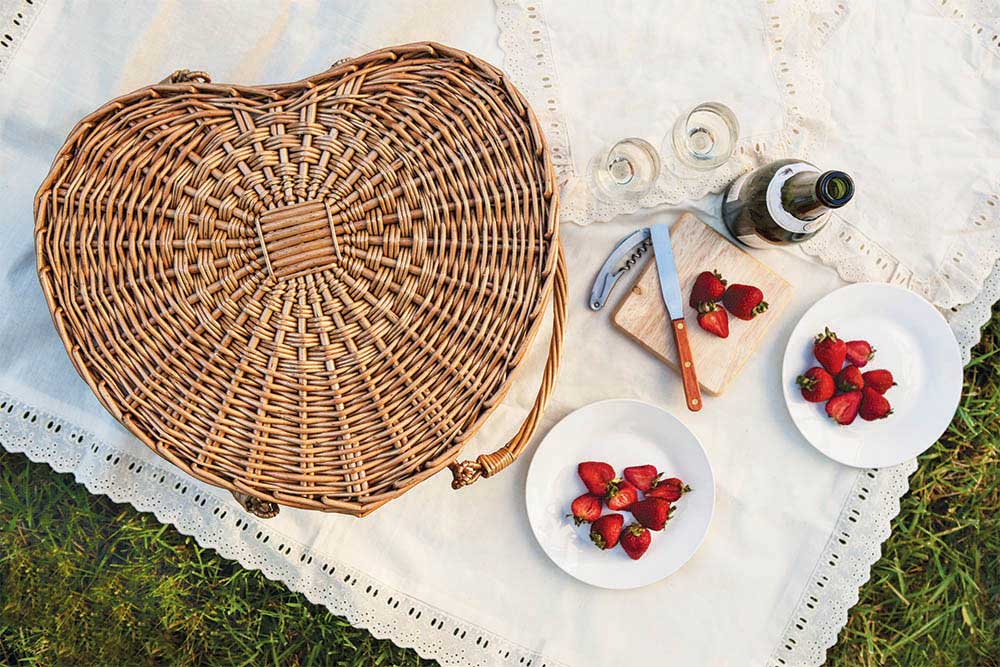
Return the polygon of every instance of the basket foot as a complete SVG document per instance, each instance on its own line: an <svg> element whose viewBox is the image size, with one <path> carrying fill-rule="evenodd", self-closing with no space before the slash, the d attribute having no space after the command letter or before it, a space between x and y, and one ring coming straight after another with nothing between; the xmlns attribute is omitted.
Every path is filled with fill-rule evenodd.
<svg viewBox="0 0 1000 667"><path fill-rule="evenodd" d="M234 491L231 491L232 495L241 506L248 512L260 518L265 519L272 518L278 515L279 511L279 506L275 503L268 501L264 501L250 495Z"/></svg>

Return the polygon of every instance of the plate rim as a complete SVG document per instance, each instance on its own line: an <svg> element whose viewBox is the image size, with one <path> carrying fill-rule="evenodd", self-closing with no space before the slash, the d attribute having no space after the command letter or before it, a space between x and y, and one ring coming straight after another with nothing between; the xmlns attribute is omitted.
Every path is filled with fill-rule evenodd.
<svg viewBox="0 0 1000 667"><path fill-rule="evenodd" d="M844 460L828 452L812 441L799 423L792 409L792 395L787 380L789 356L793 340L796 336L796 332L804 320L825 302L841 292L863 290L873 288L897 292L916 299L923 304L936 320L940 322L951 335L954 345L948 347L948 354L957 362L958 386L959 390L954 399L950 424L961 402L962 390L964 383L964 366L958 342L948 322L939 309L921 295L903 287L888 283L867 281L844 285L830 292L812 304L796 321L786 341L782 359L780 378L785 406L790 419L803 439L818 452L829 459L842 465L857 469L882 468L901 464L925 452L936 443L947 430L948 425L916 454L890 463L882 463L876 466Z"/></svg>
<svg viewBox="0 0 1000 667"><path fill-rule="evenodd" d="M669 411L651 403L635 398L608 398L591 402L576 408L565 415L546 432L532 454L525 478L524 495L525 511L532 534L539 547L551 563L564 573L583 584L605 590L635 590L659 583L681 570L701 549L708 537L715 515L717 495L716 490L716 475L709 455L700 439L691 428ZM673 420L689 433L704 457L711 482L711 494L707 519L702 533L689 556L674 569L653 580L635 585L611 586L590 581L567 569L549 553L538 533L528 502L528 494L537 457L550 436L561 424L582 411L616 403L634 404L644 409L651 409L664 415Z"/></svg>

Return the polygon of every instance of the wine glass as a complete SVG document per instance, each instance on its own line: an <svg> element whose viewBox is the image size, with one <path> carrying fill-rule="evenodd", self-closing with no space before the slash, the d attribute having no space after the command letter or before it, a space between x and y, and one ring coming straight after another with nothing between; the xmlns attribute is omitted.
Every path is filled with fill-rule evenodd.
<svg viewBox="0 0 1000 667"><path fill-rule="evenodd" d="M590 172L595 191L601 198L609 200L639 198L651 189L660 172L660 158L655 148L648 142L640 138L630 137L621 140L599 151L590 163Z"/></svg>
<svg viewBox="0 0 1000 667"><path fill-rule="evenodd" d="M713 170L725 164L734 154L739 136L739 124L733 111L725 105L717 102L703 102L679 115L671 131L665 139L664 144L669 144L669 153L677 163L677 169L671 170L683 177L685 171L692 170L700 172Z"/></svg>

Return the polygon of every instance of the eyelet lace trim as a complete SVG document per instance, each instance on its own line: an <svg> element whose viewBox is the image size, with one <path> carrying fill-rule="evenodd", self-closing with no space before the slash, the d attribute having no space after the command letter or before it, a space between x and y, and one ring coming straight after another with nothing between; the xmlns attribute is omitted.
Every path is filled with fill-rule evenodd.
<svg viewBox="0 0 1000 667"><path fill-rule="evenodd" d="M137 456L100 441L72 423L36 409L4 392L0 392L0 445L61 472L69 472L91 492L154 514L159 522L170 524L202 545L284 584L376 636L446 665L483 665L506 664L528 667L551 667L561 664L407 595L361 572L330 559L288 537L269 524L246 514L227 493L194 481L144 449ZM880 551L916 463L911 461L890 469L860 471L829 542L769 662L768 667L797 667L823 664L827 648L833 645ZM562 184L574 177L570 151L558 106L557 79L549 52L538 67L549 79L539 87L551 102L540 105L533 89L520 83L538 112L553 149L553 158ZM1000 298L1000 266L998 262L971 303L946 311L967 363L994 305ZM497 0L500 43L509 54L525 26L543 26L539 3L522 7L511 0ZM21 41L44 0L0 2L0 26L21 11L23 22L12 36ZM816 26L831 31L838 16L835 12ZM11 61L0 44L0 78ZM505 68L521 83L528 69L517 70L509 64ZM956 1L943 0L943 7Z"/></svg>
<svg viewBox="0 0 1000 667"><path fill-rule="evenodd" d="M593 195L584 175L578 174L575 169L565 121L560 107L559 80L544 15L544 1L497 0L497 20L500 30L500 44L505 53L504 69L527 97L538 114L550 143L561 189L560 219L583 225L596 221L603 221L644 208L698 198L722 188L743 172L777 157L791 154L806 157L824 140L824 128L829 126L830 113L813 57L847 15L847 0L819 0L805 4L788 0L760 0L760 11L775 78L784 103L784 124L777 132L742 139L737 146L737 157L721 168L692 179L678 179L664 170L651 191L637 201L605 202ZM813 32L808 38L801 35L802 25Z"/></svg>
<svg viewBox="0 0 1000 667"><path fill-rule="evenodd" d="M2 80L13 59L27 35L45 0L0 0L0 80Z"/></svg>
<svg viewBox="0 0 1000 667"><path fill-rule="evenodd" d="M31 461L46 463L58 472L70 473L93 494L102 494L119 503L128 503L141 512L151 512L159 522L173 525L181 533L194 537L198 544L240 564L305 595L310 602L324 605L334 614L345 617L352 626L366 629L379 639L388 639L398 646L413 649L422 657L458 667L497 665L555 667L561 664L449 613L422 602L358 570L333 560L280 532L273 523L255 518L242 509L229 493L193 480L151 452L141 451L137 456L102 442L90 432L0 391L0 443L7 451L24 453Z"/></svg>

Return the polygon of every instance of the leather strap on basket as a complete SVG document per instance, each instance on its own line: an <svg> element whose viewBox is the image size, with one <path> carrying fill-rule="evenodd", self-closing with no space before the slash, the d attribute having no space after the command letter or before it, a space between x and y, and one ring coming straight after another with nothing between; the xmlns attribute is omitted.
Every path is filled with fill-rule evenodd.
<svg viewBox="0 0 1000 667"><path fill-rule="evenodd" d="M175 84L192 82L211 83L211 79L208 73L203 71L193 71L185 69L181 69L174 72L167 77L160 81L160 84Z"/></svg>
<svg viewBox="0 0 1000 667"><path fill-rule="evenodd" d="M554 386L560 363L565 325L568 294L567 277L563 248L560 241L558 248L553 288L553 328L550 340L548 357L542 378L541 384L532 407L517 433L513 438L495 452L478 456L475 461L456 461L448 466L453 475L452 488L459 489L472 483L482 477L490 477L510 465L521 453L533 436L538 421L544 411Z"/></svg>

